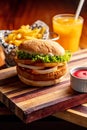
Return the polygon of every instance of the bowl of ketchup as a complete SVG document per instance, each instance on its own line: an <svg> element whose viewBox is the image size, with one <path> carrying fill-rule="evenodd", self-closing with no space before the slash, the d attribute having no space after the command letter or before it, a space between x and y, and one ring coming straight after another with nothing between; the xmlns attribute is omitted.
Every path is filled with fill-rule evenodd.
<svg viewBox="0 0 87 130"><path fill-rule="evenodd" d="M70 71L70 76L71 88L75 90L75 91L87 93L87 67L74 67L76 68L72 68Z"/></svg>

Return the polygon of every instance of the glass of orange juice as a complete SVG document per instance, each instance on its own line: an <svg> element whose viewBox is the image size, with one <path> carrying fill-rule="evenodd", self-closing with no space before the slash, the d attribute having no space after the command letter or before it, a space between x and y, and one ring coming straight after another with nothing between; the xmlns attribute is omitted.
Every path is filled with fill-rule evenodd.
<svg viewBox="0 0 87 130"><path fill-rule="evenodd" d="M58 41L64 48L66 50L71 50L69 51L74 52L78 50L79 46L80 39L82 31L83 23L84 20L83 19L80 15L76 21L75 19L75 15L73 14L60 14L58 15L53 16L52 20L53 24L53 31L59 35L60 37Z"/></svg>

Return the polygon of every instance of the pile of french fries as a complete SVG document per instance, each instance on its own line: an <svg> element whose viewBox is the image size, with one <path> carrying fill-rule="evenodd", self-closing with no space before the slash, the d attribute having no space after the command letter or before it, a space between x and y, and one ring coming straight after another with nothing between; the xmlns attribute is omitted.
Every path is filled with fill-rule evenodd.
<svg viewBox="0 0 87 130"><path fill-rule="evenodd" d="M4 38L6 43L12 44L16 46L20 46L19 45L26 40L35 39L33 38L42 39L44 34L46 30L46 28L45 27L37 28L37 27L33 29L30 29L32 28L28 25L23 25L17 30L15 30L11 32L8 36Z"/></svg>

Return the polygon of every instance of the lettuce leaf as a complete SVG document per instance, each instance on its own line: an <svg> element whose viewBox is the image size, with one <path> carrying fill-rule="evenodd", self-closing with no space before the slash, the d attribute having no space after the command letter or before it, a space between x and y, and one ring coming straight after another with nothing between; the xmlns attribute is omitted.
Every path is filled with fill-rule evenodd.
<svg viewBox="0 0 87 130"><path fill-rule="evenodd" d="M51 63L56 62L66 62L67 61L68 62L69 61L71 56L71 52L70 51L66 51L64 55L60 56L54 56L56 55L53 56L49 55L35 54L30 54L21 50L18 50L17 53L17 57L20 59L29 59L35 61L40 61L45 63L49 63L53 62Z"/></svg>

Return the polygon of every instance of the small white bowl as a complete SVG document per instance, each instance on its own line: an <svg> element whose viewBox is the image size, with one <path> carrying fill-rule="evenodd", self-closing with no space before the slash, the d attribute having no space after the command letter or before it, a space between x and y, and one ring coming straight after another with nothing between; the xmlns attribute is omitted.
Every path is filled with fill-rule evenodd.
<svg viewBox="0 0 87 130"><path fill-rule="evenodd" d="M75 91L87 93L87 77L83 77L85 76L81 77L77 76L76 77L75 72L83 70L87 71L87 67L76 67L70 70L70 76L71 88L75 90ZM86 74L86 76L87 76L87 75Z"/></svg>

